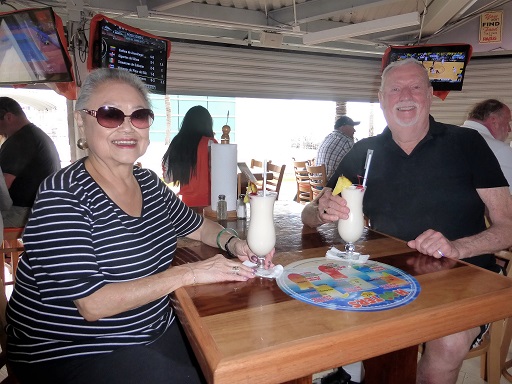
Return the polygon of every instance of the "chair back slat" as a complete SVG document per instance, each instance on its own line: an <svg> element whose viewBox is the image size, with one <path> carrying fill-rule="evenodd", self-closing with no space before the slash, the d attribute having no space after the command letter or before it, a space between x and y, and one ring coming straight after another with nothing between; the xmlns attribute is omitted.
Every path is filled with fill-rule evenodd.
<svg viewBox="0 0 512 384"><path fill-rule="evenodd" d="M286 165L284 164L280 166L267 162L267 172L272 173L272 178L267 178L265 188L268 192L269 191L277 193L276 201L279 197L279 194L281 187L284 175L284 170L285 172Z"/></svg>
<svg viewBox="0 0 512 384"><path fill-rule="evenodd" d="M323 164L318 166L306 166L309 175L310 181L310 185L312 193L312 198L315 199L327 183L327 179L325 165Z"/></svg>
<svg viewBox="0 0 512 384"><path fill-rule="evenodd" d="M297 161L293 157L293 161L294 173L295 177L297 186L297 192L295 200L300 203L306 203L312 201L312 196L310 182L309 174L305 166L311 165L310 160L301 161Z"/></svg>

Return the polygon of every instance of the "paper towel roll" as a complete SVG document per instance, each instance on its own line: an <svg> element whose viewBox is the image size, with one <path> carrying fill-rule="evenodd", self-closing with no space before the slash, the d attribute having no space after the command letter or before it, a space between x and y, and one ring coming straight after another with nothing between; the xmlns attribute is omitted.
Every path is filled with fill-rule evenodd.
<svg viewBox="0 0 512 384"><path fill-rule="evenodd" d="M236 210L237 192L237 144L211 144L211 209L215 211L217 210L218 195L222 194L226 196L227 206L228 211Z"/></svg>

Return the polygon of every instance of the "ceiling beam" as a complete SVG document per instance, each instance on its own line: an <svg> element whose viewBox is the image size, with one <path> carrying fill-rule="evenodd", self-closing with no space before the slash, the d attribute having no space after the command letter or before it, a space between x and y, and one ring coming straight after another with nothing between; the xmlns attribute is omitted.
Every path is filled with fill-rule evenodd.
<svg viewBox="0 0 512 384"><path fill-rule="evenodd" d="M470 3L475 1L473 0L434 0L428 7L423 21L422 34L425 35L430 35L436 32L440 29L456 15L457 15L462 8L466 7Z"/></svg>
<svg viewBox="0 0 512 384"><path fill-rule="evenodd" d="M346 6L347 2L327 0L313 0L295 5L297 23L299 24L328 18L343 12L354 12L375 7L389 5L397 2L401 2L404 0L355 0L350 2L351 6ZM294 11L293 6L274 10L269 12L268 11L270 17L283 23L290 24L294 22Z"/></svg>
<svg viewBox="0 0 512 384"><path fill-rule="evenodd" d="M191 2L193 0L148 0L147 3L149 9L153 11L165 11Z"/></svg>
<svg viewBox="0 0 512 384"><path fill-rule="evenodd" d="M343 40L351 37L365 35L389 30L399 28L417 25L420 25L419 12L413 12L407 14L394 16L350 25L307 34L303 36L303 41L305 45L317 44L330 41Z"/></svg>

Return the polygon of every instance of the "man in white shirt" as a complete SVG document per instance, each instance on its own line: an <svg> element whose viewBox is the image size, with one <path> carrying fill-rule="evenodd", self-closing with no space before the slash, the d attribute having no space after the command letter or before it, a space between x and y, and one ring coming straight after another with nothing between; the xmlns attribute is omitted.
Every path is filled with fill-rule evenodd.
<svg viewBox="0 0 512 384"><path fill-rule="evenodd" d="M498 160L502 170L509 184L509 188L512 194L512 147L505 142L511 130L510 122L512 120L510 108L506 105L499 101L494 99L487 99L475 105L468 114L468 118L462 126L476 130L482 135Z"/></svg>

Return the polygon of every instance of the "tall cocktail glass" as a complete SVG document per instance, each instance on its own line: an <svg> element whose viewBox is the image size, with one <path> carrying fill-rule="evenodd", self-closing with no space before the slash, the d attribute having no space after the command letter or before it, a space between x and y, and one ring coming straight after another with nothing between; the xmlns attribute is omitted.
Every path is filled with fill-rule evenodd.
<svg viewBox="0 0 512 384"><path fill-rule="evenodd" d="M346 257L353 260L357 260L360 254L355 251L354 241L357 241L362 236L364 228L363 203L363 199L366 188L360 185L353 185L341 190L342 197L347 201L347 206L350 210L349 216L347 220L340 219L338 222L338 230L341 237L345 242L345 253Z"/></svg>
<svg viewBox="0 0 512 384"><path fill-rule="evenodd" d="M250 203L250 219L247 237L247 241L250 248L258 258L258 264L256 274L263 277L268 276L271 272L266 269L264 265L266 255L274 248L276 241L276 236L273 215L274 203L278 194L267 192L264 196L262 191L255 195L249 195Z"/></svg>

